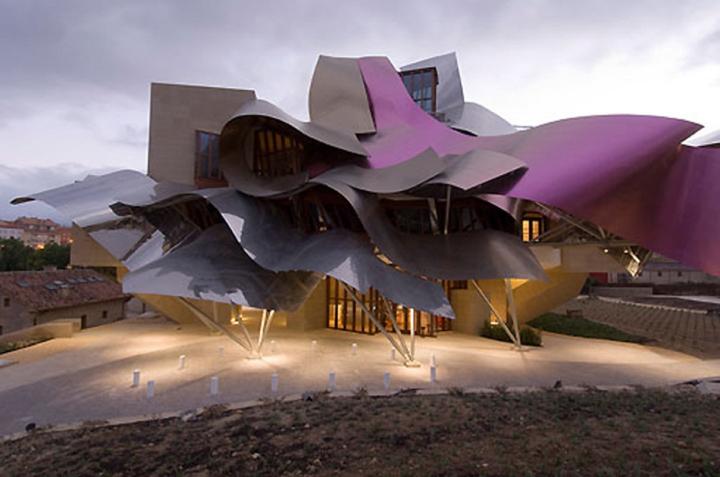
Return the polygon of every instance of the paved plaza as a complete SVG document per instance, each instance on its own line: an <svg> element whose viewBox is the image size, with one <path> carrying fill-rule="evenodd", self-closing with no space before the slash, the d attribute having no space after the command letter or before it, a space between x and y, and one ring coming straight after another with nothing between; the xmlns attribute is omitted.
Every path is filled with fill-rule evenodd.
<svg viewBox="0 0 720 477"><path fill-rule="evenodd" d="M42 425L97 420L184 410L216 403L234 402L271 397L271 374L278 374L278 397L326 388L330 370L336 373L338 391L350 391L363 387L369 390L383 390L383 373L391 373L390 389L413 388L551 386L559 379L566 385L667 385L698 378L720 376L720 360L705 360L660 348L615 342L577 338L544 333L544 346L517 353L506 344L479 337L451 333L417 340L417 356L423 367L407 368L399 361L391 361L390 346L382 335L369 336L325 329L307 333L291 332L282 328L272 329L266 346L264 359L246 360L247 353L226 337L210 334L202 327L181 327L160 317L130 319L83 331L70 338L56 339L2 356L16 363L0 369L0 435L22 431L30 421ZM434 353L437 363L437 384L431 384L429 363ZM215 397L209 394L212 376L219 377L219 392ZM155 396L149 400L146 396L147 380L156 381ZM141 371L141 385L131 388L132 373L136 368ZM186 369L178 369L179 355L186 355ZM352 354L353 343L357 343L357 354Z"/></svg>

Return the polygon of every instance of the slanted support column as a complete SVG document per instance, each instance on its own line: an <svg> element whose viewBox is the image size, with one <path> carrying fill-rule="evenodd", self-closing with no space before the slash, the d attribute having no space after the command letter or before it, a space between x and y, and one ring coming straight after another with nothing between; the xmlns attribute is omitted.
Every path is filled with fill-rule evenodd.
<svg viewBox="0 0 720 477"><path fill-rule="evenodd" d="M403 358L405 366L412 367L421 366L408 351L407 346L402 341L402 336L398 334L398 339L403 345L399 344L387 331L384 325L365 305L357 296L354 290L341 281L338 282L358 306L362 309L377 328ZM389 312L388 315L395 328L399 331L399 328L396 322L393 322L394 318Z"/></svg>
<svg viewBox="0 0 720 477"><path fill-rule="evenodd" d="M178 298L178 301L188 308L201 322L210 328L224 334L243 348L249 351L252 351L252 341L248 339L247 342L243 340L238 336L219 322L209 317L198 308L185 298ZM216 310L215 305L212 310Z"/></svg>
<svg viewBox="0 0 720 477"><path fill-rule="evenodd" d="M217 303L213 301L213 314L212 318L208 316L201 310L185 298L178 298L178 301L184 305L204 324L209 328L224 334L250 353L248 357L254 359L262 357L262 347L267 336L273 318L275 314L275 310L262 310L262 317L257 340L253 340L251 335L241 316L241 307L237 305L231 305L231 322L238 325L243 334L239 336L220 322Z"/></svg>
<svg viewBox="0 0 720 477"><path fill-rule="evenodd" d="M235 320L240 327L247 340L250 345L250 352L249 359L257 359L262 358L262 348L275 314L275 310L269 310L263 309L258 332L258 336L256 341L252 340L250 333L243 320L242 317L236 318ZM233 313L238 314L241 312L233 305Z"/></svg>
<svg viewBox="0 0 720 477"><path fill-rule="evenodd" d="M255 348L256 350L257 357L262 357L262 348L272 322L273 318L275 314L275 310L262 310L262 317L259 332L257 343Z"/></svg>
<svg viewBox="0 0 720 477"><path fill-rule="evenodd" d="M452 190L450 185L448 185L446 192L445 215L444 231L444 235L447 235L449 230L449 223L451 203L451 190Z"/></svg>
<svg viewBox="0 0 720 477"><path fill-rule="evenodd" d="M420 367L421 365L415 358L414 318L414 310L410 308L410 314L413 321L411 327L412 337L410 347L408 347L403 336L395 315L388 302L384 297L381 297L387 316L392 325L399 344L405 351L400 353L403 357L405 366L410 367Z"/></svg>
<svg viewBox="0 0 720 477"><path fill-rule="evenodd" d="M484 292L475 280L468 280L473 286L478 294L488 306L491 312L497 319L499 323L514 345L517 350L522 350L522 345L520 340L519 333L515 327L516 333L513 333L508 327L506 321L506 317L501 316L492 304ZM514 310L514 302L511 287L509 293L513 308ZM506 287L506 298L508 293L507 288ZM508 287L509 281L505 282Z"/></svg>
<svg viewBox="0 0 720 477"><path fill-rule="evenodd" d="M415 357L411 353L404 340L400 328L393 310L388 302L385 298L381 296L381 299L388 319L392 325L398 342L403 349L405 353L401 353L404 358L409 356L411 360Z"/></svg>
<svg viewBox="0 0 720 477"><path fill-rule="evenodd" d="M517 315L516 305L514 299L512 287L511 280L506 278L504 280L505 284L506 300L507 315L512 319L513 323L513 329L515 336L517 345L522 349L522 345L519 330L519 325Z"/></svg>

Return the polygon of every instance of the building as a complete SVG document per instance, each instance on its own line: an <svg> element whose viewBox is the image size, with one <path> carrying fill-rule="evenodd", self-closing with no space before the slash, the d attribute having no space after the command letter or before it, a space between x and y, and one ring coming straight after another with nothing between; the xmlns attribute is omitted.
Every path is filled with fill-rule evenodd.
<svg viewBox="0 0 720 477"><path fill-rule="evenodd" d="M4 221L0 221L0 239L11 239L22 240L23 233L23 229L19 226L11 222Z"/></svg>
<svg viewBox="0 0 720 477"><path fill-rule="evenodd" d="M661 285L698 284L720 284L720 277L712 275L692 267L687 266L675 260L668 259L660 256L653 256L644 266L642 270L638 274L634 276L628 273L610 273L608 277L608 283L642 284Z"/></svg>
<svg viewBox="0 0 720 477"><path fill-rule="evenodd" d="M34 248L42 248L52 242L63 245L69 244L72 240L69 228L64 227L49 219L44 219L24 216L18 218L13 221L0 221L0 238L15 238L23 241L25 244Z"/></svg>
<svg viewBox="0 0 720 477"><path fill-rule="evenodd" d="M91 327L109 323L124 318L124 305L129 297L122 292L122 287L116 282L94 271L77 269L71 270L0 272L0 335L47 323L59 319L71 318L80 319L82 328Z"/></svg>
<svg viewBox="0 0 720 477"><path fill-rule="evenodd" d="M487 320L502 327L517 346L520 324L576 296L590 273L639 273L654 251L720 276L720 245L704 238L720 234L720 221L707 219L720 195L713 181L720 173L720 151L711 144L680 145L700 128L694 123L661 117L617 115L567 119L520 131L488 108L465 100L455 54L425 60L397 69L385 57L349 58L319 57L309 91L309 122L297 120L267 101L257 99L253 91L154 83L151 88L148 176L134 171L121 171L13 200L18 203L39 199L65 212L74 223L73 265L114 267L123 288L179 322L197 320L225 334L257 356L271 323L300 330L324 327L359 333L383 333L409 365L414 365L414 336L438 336L447 330L476 334ZM257 343L249 339L243 306L262 310ZM683 196L663 201L663 191L683 189Z"/></svg>

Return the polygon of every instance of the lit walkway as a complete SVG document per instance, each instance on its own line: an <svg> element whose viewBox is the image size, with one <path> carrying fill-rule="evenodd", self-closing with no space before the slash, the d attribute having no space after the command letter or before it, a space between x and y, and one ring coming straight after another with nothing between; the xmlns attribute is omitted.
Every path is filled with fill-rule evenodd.
<svg viewBox="0 0 720 477"><path fill-rule="evenodd" d="M381 335L368 336L325 330L302 334L273 329L269 338L276 341L276 351L261 360L247 360L245 352L226 337L209 335L201 328L183 329L161 319L133 319L84 331L69 339L58 339L2 356L19 363L0 369L0 435L23 430L27 423L35 422L39 425L111 418L189 409L217 402L234 402L270 396L271 373L279 373L279 395L325 389L329 370L336 371L338 390L352 390L362 386L372 390L383 389L383 372L391 372L391 388L430 387L428 363L433 352L438 360L438 387L550 386L559 378L565 385L580 384L610 385L617 384L663 385L703 377L720 376L720 360L706 361L658 348L545 334L545 347L521 353L510 350L509 345L482 338L450 333L437 338L418 339L418 358L424 365L420 368L408 368L390 360L390 346ZM220 394L215 397L209 397L210 376L220 376ZM150 379L157 381L155 397L149 402L145 395L145 382ZM140 388L130 388L132 371L140 368L142 381ZM187 369L178 370L178 356L187 355ZM353 341L358 344L357 356L351 353ZM217 350L224 346L223 356ZM312 340L318 341L313 351Z"/></svg>

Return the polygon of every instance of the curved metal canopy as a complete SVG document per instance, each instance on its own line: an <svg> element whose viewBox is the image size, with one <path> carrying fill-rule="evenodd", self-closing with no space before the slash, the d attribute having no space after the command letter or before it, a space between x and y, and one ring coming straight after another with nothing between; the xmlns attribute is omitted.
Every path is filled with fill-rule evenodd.
<svg viewBox="0 0 720 477"><path fill-rule="evenodd" d="M452 309L442 289L438 284L397 270L379 260L374 254L372 245L366 238L346 230L339 229L308 235L293 227L282 219L272 210L271 202L247 196L231 188L198 190L168 198L164 201L118 205L125 208L135 208L131 213L144 213L143 208L161 209L171 204L200 197L205 199L216 208L247 255L261 267L276 272L299 271L311 271L331 276L365 293L372 287L376 289L393 302L442 316L454 317Z"/></svg>
<svg viewBox="0 0 720 477"><path fill-rule="evenodd" d="M265 309L295 311L302 305L320 280L321 275L310 272L292 272L276 273L261 267L247 255L224 224L220 224L203 231L197 239L186 245L177 248L162 257L127 274L123 280L123 289L126 293L153 294L198 299L242 305Z"/></svg>

